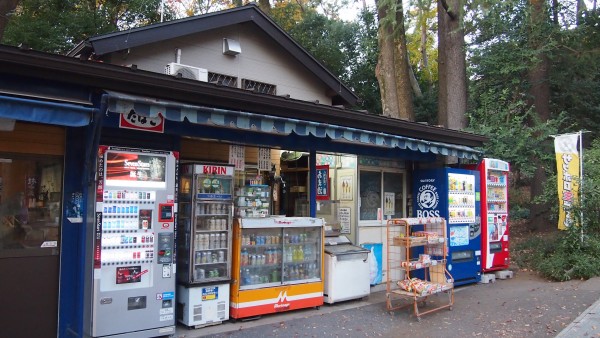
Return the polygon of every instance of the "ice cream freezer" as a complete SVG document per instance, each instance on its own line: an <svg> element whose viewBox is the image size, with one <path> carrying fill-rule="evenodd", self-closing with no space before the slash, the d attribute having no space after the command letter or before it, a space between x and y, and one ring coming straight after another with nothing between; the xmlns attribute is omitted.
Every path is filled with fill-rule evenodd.
<svg viewBox="0 0 600 338"><path fill-rule="evenodd" d="M331 304L342 301L360 298L370 295L370 277L369 250L358 246L353 245L347 237L341 235L334 237L326 237L324 249L324 302Z"/></svg>

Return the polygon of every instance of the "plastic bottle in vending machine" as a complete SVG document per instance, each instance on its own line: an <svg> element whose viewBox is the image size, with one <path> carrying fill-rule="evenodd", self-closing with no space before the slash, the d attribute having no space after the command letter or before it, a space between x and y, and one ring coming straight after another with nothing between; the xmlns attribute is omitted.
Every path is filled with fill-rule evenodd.
<svg viewBox="0 0 600 338"><path fill-rule="evenodd" d="M248 253L246 249L244 248L241 253L241 265L244 266L248 265Z"/></svg>
<svg viewBox="0 0 600 338"><path fill-rule="evenodd" d="M225 233L221 233L220 236L220 248L226 248L227 246L227 234Z"/></svg>
<svg viewBox="0 0 600 338"><path fill-rule="evenodd" d="M209 239L209 249L214 249L215 247L216 241L217 243L215 236L217 235L213 234L210 234Z"/></svg>

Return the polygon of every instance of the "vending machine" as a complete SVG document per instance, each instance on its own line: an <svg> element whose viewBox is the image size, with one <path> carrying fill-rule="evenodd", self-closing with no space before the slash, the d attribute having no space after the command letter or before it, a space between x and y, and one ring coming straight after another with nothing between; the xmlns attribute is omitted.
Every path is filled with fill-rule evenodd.
<svg viewBox="0 0 600 338"><path fill-rule="evenodd" d="M510 263L509 256L509 237L508 214L508 183L509 163L501 160L485 158L481 161L477 167L481 176L481 198L484 203L481 203L482 223L482 271L485 272L508 269Z"/></svg>
<svg viewBox="0 0 600 338"><path fill-rule="evenodd" d="M224 165L192 164L181 165L179 205L178 250L179 265L177 273L177 320L187 326L197 328L221 323L229 318L229 308L231 269L231 241L233 209L234 166Z"/></svg>
<svg viewBox="0 0 600 338"><path fill-rule="evenodd" d="M481 241L479 172L472 170L446 168L415 171L413 189L415 195L414 202L414 216L419 218L426 217L446 217L448 245L447 269L453 277L455 286L471 283L476 283L480 281L481 271Z"/></svg>
<svg viewBox="0 0 600 338"><path fill-rule="evenodd" d="M97 178L95 204L90 207L94 214L93 223L87 225L88 238L87 253L89 270L86 274L84 318L88 325L84 328L86 337L118 336L123 337L153 337L175 334L175 264L176 190L178 158L178 152L162 151L106 146L99 146L97 162Z"/></svg>

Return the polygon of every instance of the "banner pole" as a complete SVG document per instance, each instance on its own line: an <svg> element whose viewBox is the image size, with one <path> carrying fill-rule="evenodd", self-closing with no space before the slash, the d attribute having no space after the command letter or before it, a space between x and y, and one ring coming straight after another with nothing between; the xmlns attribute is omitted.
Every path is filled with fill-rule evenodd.
<svg viewBox="0 0 600 338"><path fill-rule="evenodd" d="M584 220L583 216L584 216L583 212L584 192L583 185L584 187L583 181L584 183L583 168L583 138L582 140L583 131L579 130L579 137L580 157L579 155L580 161L580 185L579 189L580 197L580 212L581 226L580 224L581 230L581 243L585 242L584 241Z"/></svg>

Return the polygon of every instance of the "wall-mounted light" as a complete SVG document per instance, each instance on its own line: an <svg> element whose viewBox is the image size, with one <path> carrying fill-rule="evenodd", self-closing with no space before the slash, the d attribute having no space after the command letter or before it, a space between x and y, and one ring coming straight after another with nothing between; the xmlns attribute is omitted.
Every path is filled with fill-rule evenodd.
<svg viewBox="0 0 600 338"><path fill-rule="evenodd" d="M225 38L223 40L223 54L235 56L241 53L241 49L239 41L231 39Z"/></svg>

